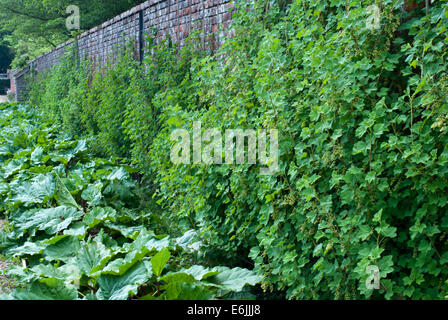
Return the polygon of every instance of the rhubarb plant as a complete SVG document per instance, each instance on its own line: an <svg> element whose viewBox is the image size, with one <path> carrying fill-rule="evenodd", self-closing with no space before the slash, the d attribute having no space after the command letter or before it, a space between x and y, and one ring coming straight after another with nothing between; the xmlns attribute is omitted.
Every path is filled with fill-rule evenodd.
<svg viewBox="0 0 448 320"><path fill-rule="evenodd" d="M23 105L2 104L0 108L0 214L8 219L8 230L0 230L0 250L6 257L19 262L12 265L5 273L15 281L16 289L8 294L0 295L1 299L61 300L84 299L122 300L127 299L223 299L241 291L244 298L252 297L247 288L260 282L261 278L248 269L201 265L199 259L202 242L194 229L178 237L166 234L156 234L152 214L141 205L138 195L138 183L130 177L136 171L131 166L120 164L117 159L104 159L91 157L87 140L74 140L67 136L59 135L57 127L46 123L41 115L35 110Z"/></svg>

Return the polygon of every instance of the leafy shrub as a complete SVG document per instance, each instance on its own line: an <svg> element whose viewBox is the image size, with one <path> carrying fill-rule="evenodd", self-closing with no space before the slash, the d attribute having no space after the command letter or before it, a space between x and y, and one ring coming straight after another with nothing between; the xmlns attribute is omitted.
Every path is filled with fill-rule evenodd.
<svg viewBox="0 0 448 320"><path fill-rule="evenodd" d="M442 21L445 4L431 8L431 17L418 16L400 25L400 9L392 2L382 2L382 29L373 32L365 28L366 4L355 2L347 12L344 3L313 3L305 1L294 3L284 18L275 6L266 13L264 2L236 18L235 26L236 36L223 47L225 62L208 59L191 71L193 87L199 88L196 92L207 103L208 111L192 112L182 98L172 99L178 88L167 90L159 104L164 107L164 122L150 156L157 172L160 196L176 216L187 218L203 231L203 238L211 243L209 255L215 260L241 264L240 258L249 255L258 271L263 274L265 288L285 290L288 298L352 298L371 297L427 299L443 297L446 290L446 215L446 135L435 128L446 109L446 37ZM257 166L175 166L168 161L169 146L164 147L177 123L191 130L191 120L201 120L204 128L278 128L280 133L280 173L270 177L260 177ZM380 271L381 287L377 292L366 288L368 265L377 265Z"/></svg>
<svg viewBox="0 0 448 320"><path fill-rule="evenodd" d="M432 5L426 17L424 9L408 13L402 9L403 1L382 1L377 3L381 12L380 28L371 30L365 26L370 14L365 10L372 3L365 1L294 1L287 6L260 0L251 3L239 2L234 17L234 36L229 38L217 54L208 57L189 48L175 55L168 45L152 51L146 62L147 69L133 71L137 78L132 78L122 131L131 147L131 158L151 179L157 188L157 197L166 217L185 229L193 227L200 230L206 257L212 263L254 266L263 277L264 289L283 291L287 298L310 299L394 298L431 299L443 298L447 291L448 257L446 234L448 230L447 201L447 62L447 1L439 1ZM261 176L257 165L175 165L170 162L170 133L177 128L191 129L193 121L202 121L202 128L235 129L279 129L280 171L271 176ZM379 290L366 289L368 265L377 265L380 271L381 285ZM110 131L106 124L98 133L104 143L117 143L118 140L103 138L119 129L118 118L112 120ZM117 145L109 145L111 152L120 152Z"/></svg>

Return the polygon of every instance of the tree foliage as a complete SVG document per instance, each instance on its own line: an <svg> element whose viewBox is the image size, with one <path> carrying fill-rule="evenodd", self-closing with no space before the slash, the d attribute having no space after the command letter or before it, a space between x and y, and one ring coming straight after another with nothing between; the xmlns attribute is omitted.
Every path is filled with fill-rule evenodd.
<svg viewBox="0 0 448 320"><path fill-rule="evenodd" d="M17 53L12 67L22 67L27 62L50 50L59 44L70 39L75 34L66 28L66 20L69 15L66 11L67 7L74 4L80 8L80 31L84 31L94 27L123 12L145 1L142 0L115 0L113 1L105 0L0 0L0 19L2 22L1 28L12 33L9 39L10 45Z"/></svg>

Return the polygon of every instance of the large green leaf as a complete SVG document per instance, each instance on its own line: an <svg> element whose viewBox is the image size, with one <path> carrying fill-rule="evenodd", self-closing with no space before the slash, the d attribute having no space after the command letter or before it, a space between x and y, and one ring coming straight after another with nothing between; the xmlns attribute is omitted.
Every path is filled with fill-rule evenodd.
<svg viewBox="0 0 448 320"><path fill-rule="evenodd" d="M74 149L73 150L73 154L78 155L78 154L83 152L87 150L87 140L85 139L79 139Z"/></svg>
<svg viewBox="0 0 448 320"><path fill-rule="evenodd" d="M86 150L87 148L86 144L86 140L80 140L76 142L76 146L72 147L75 141L63 141L59 143L56 147L58 150L53 151L49 153L51 160L55 162L60 162L66 165L78 154ZM65 149L67 151L61 151Z"/></svg>
<svg viewBox="0 0 448 320"><path fill-rule="evenodd" d="M13 293L13 297L18 300L74 300L78 298L78 294L76 288L71 288L67 286L62 280L56 279L48 279L33 283L30 288L26 289L19 289Z"/></svg>
<svg viewBox="0 0 448 320"><path fill-rule="evenodd" d="M90 206L96 206L100 204L102 199L102 193L103 183L99 182L95 182L97 183L91 184L83 191L81 195L83 199L87 201Z"/></svg>
<svg viewBox="0 0 448 320"><path fill-rule="evenodd" d="M117 220L116 219L116 210L110 207L96 207L91 210L87 212L83 219L83 222L90 228L92 228L103 222L109 221L108 222Z"/></svg>
<svg viewBox="0 0 448 320"><path fill-rule="evenodd" d="M11 294L1 293L0 294L0 301L10 300L12 300L10 301L15 300L13 296Z"/></svg>
<svg viewBox="0 0 448 320"><path fill-rule="evenodd" d="M24 163L24 158L19 158L21 159L13 159L7 163L7 165L3 167L4 171L4 177L7 178L16 173L21 169Z"/></svg>
<svg viewBox="0 0 448 320"><path fill-rule="evenodd" d="M130 294L136 294L139 286L145 283L151 276L151 272L142 261L136 264L124 274L120 276L108 275L101 275L98 279L99 289L96 294L99 300L127 300Z"/></svg>
<svg viewBox="0 0 448 320"><path fill-rule="evenodd" d="M173 281L164 286L165 291L163 295L164 298L170 300L207 300L212 298L213 294L208 288L201 285L200 284L190 283L179 281Z"/></svg>
<svg viewBox="0 0 448 320"><path fill-rule="evenodd" d="M36 212L31 216L24 222L18 224L18 227L23 230L31 230L35 229L44 231L48 234L54 234L67 228L72 222L77 220L81 218L83 214L82 212L73 207L59 206L60 207L46 209L42 209Z"/></svg>
<svg viewBox="0 0 448 320"><path fill-rule="evenodd" d="M131 239L135 239L145 227L141 225L131 226L129 226L124 224L112 223L108 223L107 227L113 230L115 230L119 232L126 237L130 238Z"/></svg>
<svg viewBox="0 0 448 320"><path fill-rule="evenodd" d="M82 211L82 209L77 203L57 173L55 173L56 181L56 193L55 197L57 201L60 206L71 206L76 208L81 211Z"/></svg>
<svg viewBox="0 0 448 320"><path fill-rule="evenodd" d="M186 232L180 237L174 240L175 244L179 246L184 250L187 251L192 250L190 251L195 251L199 250L199 249L202 244L202 242L198 240L198 236L196 231L194 230L189 230Z"/></svg>
<svg viewBox="0 0 448 320"><path fill-rule="evenodd" d="M124 258L120 258L116 259L111 262L102 270L103 274L122 275L137 262L141 260L153 248L148 246L153 237L153 234L144 230L139 235L132 243L123 245L123 249L127 252Z"/></svg>
<svg viewBox="0 0 448 320"><path fill-rule="evenodd" d="M14 257L18 256L29 255L34 255L41 254L47 246L47 245L40 242L31 242L29 241L27 242L21 246L8 250L8 254L14 256Z"/></svg>
<svg viewBox="0 0 448 320"><path fill-rule="evenodd" d="M168 248L164 248L156 254L151 260L152 268L154 274L158 277L162 272L171 255L170 252Z"/></svg>
<svg viewBox="0 0 448 320"><path fill-rule="evenodd" d="M249 285L253 286L259 283L263 278L252 271L242 268L237 267L232 269L225 267L216 267L215 269L220 273L207 279L210 282L218 286L219 288L231 291L239 292L243 289L245 285Z"/></svg>
<svg viewBox="0 0 448 320"><path fill-rule="evenodd" d="M114 169L113 172L106 177L107 180L112 180L110 181L118 180L120 181L128 178L129 175L123 167L121 167Z"/></svg>
<svg viewBox="0 0 448 320"><path fill-rule="evenodd" d="M53 176L48 174L46 175L41 174L32 179L31 182L24 182L16 187L12 190L13 196L9 199L13 202L21 201L24 205L35 204L40 204L51 198L54 194L55 190L55 184Z"/></svg>
<svg viewBox="0 0 448 320"><path fill-rule="evenodd" d="M39 277L51 279L56 279L64 281L64 283L69 284L73 280L77 280L80 278L80 274L79 269L77 265L70 264L66 264L60 267L50 264L45 264L41 263L31 268L31 271L35 273Z"/></svg>
<svg viewBox="0 0 448 320"><path fill-rule="evenodd" d="M215 269L211 269L198 265L196 265L186 269L182 269L178 272L167 273L166 275L162 276L159 280L169 283L172 282L191 282L200 281L208 278L215 275L220 273Z"/></svg>
<svg viewBox="0 0 448 320"><path fill-rule="evenodd" d="M182 269L178 272L182 272L188 274L192 276L197 280L199 281L210 277L219 274L219 271L215 268L211 269L199 265L195 265L191 267L186 269Z"/></svg>
<svg viewBox="0 0 448 320"><path fill-rule="evenodd" d="M81 240L85 238L88 227L83 223L81 222L76 222L72 225L71 225L69 229L64 230L64 235L69 235L76 236Z"/></svg>
<svg viewBox="0 0 448 320"><path fill-rule="evenodd" d="M43 157L43 153L44 149L40 146L37 146L32 153L30 158L33 163L37 163L36 164L41 162Z"/></svg>
<svg viewBox="0 0 448 320"><path fill-rule="evenodd" d="M0 195L2 195L6 194L9 190L9 185L8 183L4 183L0 182Z"/></svg>
<svg viewBox="0 0 448 320"><path fill-rule="evenodd" d="M81 245L78 237L74 236L67 236L53 244L46 247L43 253L47 261L62 261L66 262L72 259L79 251Z"/></svg>
<svg viewBox="0 0 448 320"><path fill-rule="evenodd" d="M81 271L87 275L94 277L98 275L102 270L107 263L111 258L113 254L110 249L106 248L102 243L94 241L90 243L86 243L82 245L76 258L77 263Z"/></svg>

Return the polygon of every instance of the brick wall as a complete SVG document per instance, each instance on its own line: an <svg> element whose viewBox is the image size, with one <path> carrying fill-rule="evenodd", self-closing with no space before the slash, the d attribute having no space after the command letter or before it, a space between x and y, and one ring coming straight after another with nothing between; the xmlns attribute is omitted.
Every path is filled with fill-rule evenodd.
<svg viewBox="0 0 448 320"><path fill-rule="evenodd" d="M77 48L80 59L91 59L98 67L114 57L114 48L122 47L130 40L134 40L136 58L142 58L146 44L146 34L153 34L153 29L157 31L155 37L156 43L170 35L173 41L183 45L185 39L195 30L203 30L201 40L208 49L213 50L220 45L223 35L223 30L227 29L231 22L231 9L233 5L230 0L149 0L114 18L80 35L77 40ZM27 75L32 71L36 73L49 70L60 61L61 57L71 48L75 45L75 41L69 41L60 45L52 51L31 61L25 69L11 71L11 88L15 88L15 94L17 101L22 101L25 96L27 87L26 82Z"/></svg>

